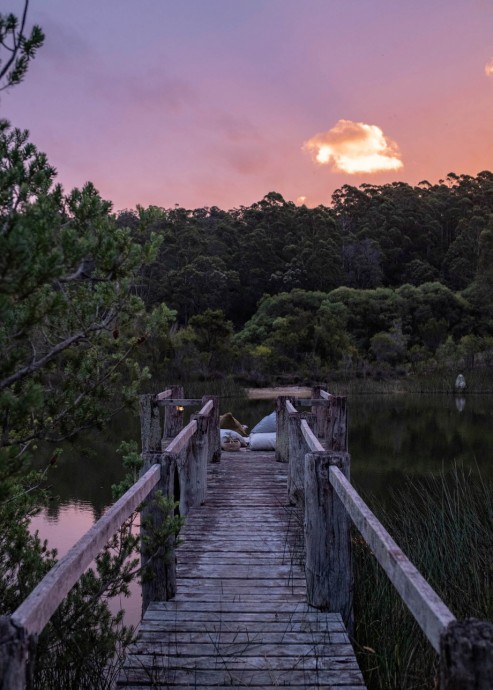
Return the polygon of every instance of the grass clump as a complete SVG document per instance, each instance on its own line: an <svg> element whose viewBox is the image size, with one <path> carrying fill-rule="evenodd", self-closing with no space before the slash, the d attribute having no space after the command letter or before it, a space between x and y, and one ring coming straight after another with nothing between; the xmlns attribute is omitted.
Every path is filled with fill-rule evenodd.
<svg viewBox="0 0 493 690"><path fill-rule="evenodd" d="M493 483L484 481L480 475L456 466L451 472L427 477L409 478L401 489L391 493L387 509L377 515L399 545L459 620L470 616L493 621ZM356 648L369 690L431 690L435 688L437 659L434 651L362 539L357 535L355 541L355 580Z"/></svg>

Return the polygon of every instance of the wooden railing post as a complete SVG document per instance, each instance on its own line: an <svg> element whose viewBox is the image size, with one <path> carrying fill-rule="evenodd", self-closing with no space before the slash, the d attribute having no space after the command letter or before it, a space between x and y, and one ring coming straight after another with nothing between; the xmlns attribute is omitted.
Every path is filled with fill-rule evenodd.
<svg viewBox="0 0 493 690"><path fill-rule="evenodd" d="M220 462L221 456L221 444L219 426L219 420L220 414L218 396L205 396L201 399L203 405L210 400L212 400L214 404L213 409L208 418L207 433L207 444L208 462L215 463Z"/></svg>
<svg viewBox="0 0 493 690"><path fill-rule="evenodd" d="M308 449L307 445L302 432L300 422L305 419L312 430L316 422L315 414L309 413L295 413L288 413L288 451L289 463L287 484L288 482L288 496L291 505L297 505L302 506L304 502L305 483L304 479L305 469L305 455Z"/></svg>
<svg viewBox="0 0 493 690"><path fill-rule="evenodd" d="M333 396L329 401L329 412L326 421L326 426L324 435L327 445L327 450L340 451L347 451L348 447L348 419L346 397L338 396Z"/></svg>
<svg viewBox="0 0 493 690"><path fill-rule="evenodd" d="M454 621L449 624L440 637L440 690L491 690L493 686L493 623L470 618L463 621Z"/></svg>
<svg viewBox="0 0 493 690"><path fill-rule="evenodd" d="M287 463L289 460L289 435L288 420L289 416L285 402L292 399L285 396L279 396L276 400L276 441L275 458L277 462Z"/></svg>
<svg viewBox="0 0 493 690"><path fill-rule="evenodd" d="M207 431L210 420L208 417L200 414L194 414L191 419L197 421L197 429L190 441L187 451L186 466L188 470L187 480L189 491L188 503L186 513L190 507L203 504L205 500L207 488L207 467L208 459L207 436Z"/></svg>
<svg viewBox="0 0 493 690"><path fill-rule="evenodd" d="M14 626L9 616L0 616L0 690L23 690L28 687L29 679L29 653L31 644L25 629Z"/></svg>
<svg viewBox="0 0 493 690"><path fill-rule="evenodd" d="M197 496L196 501L200 506L205 502L207 493L207 471L209 451L208 444L208 432L211 421L209 416L197 414L196 417L197 421L196 444L196 451L198 455L198 479Z"/></svg>
<svg viewBox="0 0 493 690"><path fill-rule="evenodd" d="M156 452L160 452L161 448L161 439L162 435L160 417L160 411L155 394L146 394L140 396L140 410L141 432L142 453Z"/></svg>
<svg viewBox="0 0 493 690"><path fill-rule="evenodd" d="M306 454L304 483L305 489L305 569L307 588L307 599L309 604L322 610L340 613L349 631L353 629L353 584L350 530L350 519L343 505L329 481L329 465L337 465L346 477L349 477L350 454L343 452L318 452Z"/></svg>
<svg viewBox="0 0 493 690"><path fill-rule="evenodd" d="M171 454L163 453L143 453L144 464L143 473L155 463L159 463L161 468L160 480L148 497L141 512L141 563L143 571L142 582L142 609L143 615L151 601L166 601L174 597L176 593L176 558L174 544L174 536L171 536L161 544L157 544L152 534L163 525L164 520L172 514L172 507L167 514L159 507L153 499L156 491L162 492L163 497L173 500L174 496L174 484L176 468L176 460Z"/></svg>
<svg viewBox="0 0 493 690"><path fill-rule="evenodd" d="M175 437L179 433L183 427L183 421L184 417L183 413L183 409L179 409L179 407L174 405L166 405L165 410L164 418L163 443L170 439ZM171 394L171 398L182 400L184 397L184 390L182 386L170 386Z"/></svg>
<svg viewBox="0 0 493 690"><path fill-rule="evenodd" d="M312 400L320 401L320 403L312 406L311 410L316 416L316 424L314 430L317 438L324 438L324 433L325 435L328 420L330 404L329 400L322 398L321 391L322 390L320 386L312 387Z"/></svg>

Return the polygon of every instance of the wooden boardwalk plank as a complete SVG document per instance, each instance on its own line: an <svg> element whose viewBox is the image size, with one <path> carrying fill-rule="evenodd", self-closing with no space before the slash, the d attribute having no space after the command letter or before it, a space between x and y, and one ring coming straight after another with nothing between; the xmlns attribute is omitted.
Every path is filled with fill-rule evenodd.
<svg viewBox="0 0 493 690"><path fill-rule="evenodd" d="M305 583L299 517L287 502L286 465L276 463L274 453L246 452L222 453L221 463L209 466L207 501L203 506L189 513L181 537L183 542L178 550L177 595L173 601L150 604L142 622L138 639L128 655L116 687L129 689L162 688L211 690L220 687L246 687L257 690L282 686L294 688L336 688L340 690L362 690L365 686L348 637L339 614L319 612L305 604Z"/></svg>

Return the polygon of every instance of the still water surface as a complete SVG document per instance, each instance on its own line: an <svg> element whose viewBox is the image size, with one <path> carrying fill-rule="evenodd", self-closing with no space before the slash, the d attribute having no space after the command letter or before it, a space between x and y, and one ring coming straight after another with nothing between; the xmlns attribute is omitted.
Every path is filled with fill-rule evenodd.
<svg viewBox="0 0 493 690"><path fill-rule="evenodd" d="M493 395L457 397L432 395L400 396L357 396L349 398L349 444L353 484L365 495L373 496L372 505L384 504L390 488L400 486L407 475L424 475L448 470L458 463L487 478L493 478ZM50 508L33 519L33 526L62 555L89 529L111 503L111 485L122 478L121 457L115 452L120 440L140 439L139 420L127 416L115 419L106 433L91 432L72 445L66 447L51 477L53 497ZM237 401L230 399L222 402L222 412L230 411L243 423L252 428L263 416L274 410L274 401ZM140 593L135 585L131 598L117 603L127 611L127 623L137 623L140 618Z"/></svg>

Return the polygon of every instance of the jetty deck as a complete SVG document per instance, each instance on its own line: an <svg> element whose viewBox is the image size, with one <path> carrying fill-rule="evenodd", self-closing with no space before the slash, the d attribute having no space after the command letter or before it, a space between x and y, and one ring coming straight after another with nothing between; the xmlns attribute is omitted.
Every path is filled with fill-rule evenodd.
<svg viewBox="0 0 493 690"><path fill-rule="evenodd" d="M219 404L215 396L186 400L181 386L174 386L160 393L140 395L142 454L142 475L35 587L14 612L0 617L0 690L26 690L30 687L38 637L71 588L116 531L141 506L142 564L153 577L141 581L144 613L137 639L127 657L115 687L137 690L146 688L211 690L218 687L263 689L278 688L358 690L365 687L343 620L351 628L353 620L353 575L351 525L355 526L439 657L436 684L441 690L493 690L493 623L472 618L458 620L393 539L349 482L350 468L346 399L314 386L311 399L304 402L311 412L299 412L302 403L280 395L276 401L276 452L221 452ZM173 499L178 500L180 514L187 519L178 549L171 535L156 547L152 535L166 534L166 520L173 515ZM184 406L202 406L183 427ZM172 500L164 512L156 494Z"/></svg>
<svg viewBox="0 0 493 690"><path fill-rule="evenodd" d="M275 462L275 452L240 451L222 454L220 462L208 466L208 488L205 504L192 510L181 533L182 543L177 550L177 594L172 601L150 603L142 621L138 639L129 653L117 684L118 688L190 688L243 687L265 689L277 687L359 689L365 686L340 614L321 612L307 605L305 576L302 567L302 517L297 509L288 504L286 488L287 464Z"/></svg>

